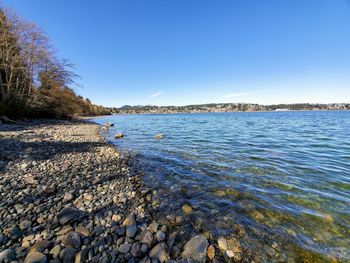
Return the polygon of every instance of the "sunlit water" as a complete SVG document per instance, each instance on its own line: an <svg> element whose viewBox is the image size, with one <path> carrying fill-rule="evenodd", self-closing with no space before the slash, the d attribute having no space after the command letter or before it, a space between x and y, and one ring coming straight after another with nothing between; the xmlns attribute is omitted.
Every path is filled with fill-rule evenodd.
<svg viewBox="0 0 350 263"><path fill-rule="evenodd" d="M146 182L158 189L165 189L164 194L169 199L164 209L175 209L186 203L193 205L198 224L204 225L217 235L229 234L234 223L244 226L251 239L241 240L248 248L264 250L274 248L273 241L281 244L280 248L261 257L268 261L276 257L273 253L279 254L279 260L300 256L307 251L346 261L350 260L350 112L337 111L329 112L279 112L184 114L158 115L118 115L94 119L97 123L112 122L116 125L111 127L108 137L118 147L131 153L136 153L140 164L146 173ZM121 132L126 136L116 141L112 136L117 132ZM165 138L161 140L154 139L155 134L163 133Z"/></svg>

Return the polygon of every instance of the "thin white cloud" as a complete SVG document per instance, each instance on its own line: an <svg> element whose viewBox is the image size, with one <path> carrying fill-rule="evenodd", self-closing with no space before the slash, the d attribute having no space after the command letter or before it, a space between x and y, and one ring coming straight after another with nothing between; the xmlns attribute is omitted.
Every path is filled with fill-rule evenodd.
<svg viewBox="0 0 350 263"><path fill-rule="evenodd" d="M243 92L241 93L237 93L229 94L222 97L224 98L232 98L246 96L251 94L254 92Z"/></svg>
<svg viewBox="0 0 350 263"><path fill-rule="evenodd" d="M164 92L157 92L155 93L150 95L149 98L154 98L162 95Z"/></svg>

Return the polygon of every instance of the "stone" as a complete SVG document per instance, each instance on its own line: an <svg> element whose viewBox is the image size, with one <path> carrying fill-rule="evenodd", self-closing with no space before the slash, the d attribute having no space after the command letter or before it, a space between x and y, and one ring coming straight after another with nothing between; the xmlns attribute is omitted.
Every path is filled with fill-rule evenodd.
<svg viewBox="0 0 350 263"><path fill-rule="evenodd" d="M239 253L242 251L241 246L238 240L234 238L228 238L220 237L218 240L218 246L220 250L225 251L230 250L235 253Z"/></svg>
<svg viewBox="0 0 350 263"><path fill-rule="evenodd" d="M75 255L75 259L74 263L81 263L86 262L88 254L88 250L86 249L84 249L80 251Z"/></svg>
<svg viewBox="0 0 350 263"><path fill-rule="evenodd" d="M125 244L121 244L119 247L119 252L125 254L128 252L129 252L130 248L131 248L131 244L127 243L123 243Z"/></svg>
<svg viewBox="0 0 350 263"><path fill-rule="evenodd" d="M165 135L163 134L156 134L154 137L155 139L160 140L165 138Z"/></svg>
<svg viewBox="0 0 350 263"><path fill-rule="evenodd" d="M193 211L192 207L186 204L182 206L182 210L184 214L188 214L192 213L192 209Z"/></svg>
<svg viewBox="0 0 350 263"><path fill-rule="evenodd" d="M146 230L142 232L141 237L141 242L146 244L150 246L152 244L153 240L153 236L151 232Z"/></svg>
<svg viewBox="0 0 350 263"><path fill-rule="evenodd" d="M131 225L127 226L126 231L126 236L129 237L134 237L137 231L137 229L136 224Z"/></svg>
<svg viewBox="0 0 350 263"><path fill-rule="evenodd" d="M25 178L26 183L29 184L34 184L35 182L34 177L33 176L29 176Z"/></svg>
<svg viewBox="0 0 350 263"><path fill-rule="evenodd" d="M158 229L158 225L159 226L157 222L153 221L148 227L148 228L152 233L156 233Z"/></svg>
<svg viewBox="0 0 350 263"><path fill-rule="evenodd" d="M24 261L24 263L46 263L48 260L46 255L40 252L31 252L33 253L28 253Z"/></svg>
<svg viewBox="0 0 350 263"><path fill-rule="evenodd" d="M115 214L112 216L112 220L116 222L119 222L121 220L121 216L119 214Z"/></svg>
<svg viewBox="0 0 350 263"><path fill-rule="evenodd" d="M38 224L42 224L43 223L45 219L42 217L38 217L36 221L37 221Z"/></svg>
<svg viewBox="0 0 350 263"><path fill-rule="evenodd" d="M201 235L197 235L187 242L184 247L184 250L181 255L184 259L190 258L197 261L201 262L205 262L206 258L207 249L208 245L208 239Z"/></svg>
<svg viewBox="0 0 350 263"><path fill-rule="evenodd" d="M156 236L157 241L160 242L164 240L165 240L165 233L161 231L157 231Z"/></svg>
<svg viewBox="0 0 350 263"><path fill-rule="evenodd" d="M25 230L29 228L30 228L31 224L32 224L31 221L25 220L20 223L20 228L21 230Z"/></svg>
<svg viewBox="0 0 350 263"><path fill-rule="evenodd" d="M56 233L57 237L58 236L64 235L72 231L73 229L73 227L69 225L67 225L65 226Z"/></svg>
<svg viewBox="0 0 350 263"><path fill-rule="evenodd" d="M3 262L8 263L14 261L16 257L15 252L11 249L6 249L1 252L0 253L0 262Z"/></svg>
<svg viewBox="0 0 350 263"><path fill-rule="evenodd" d="M63 262L64 263L73 263L75 259L75 250L72 248L66 248L62 250L60 254L60 258Z"/></svg>
<svg viewBox="0 0 350 263"><path fill-rule="evenodd" d="M69 223L76 221L81 217L81 213L80 210L74 208L68 207L69 208L64 208L59 212L57 216L59 223L63 225Z"/></svg>
<svg viewBox="0 0 350 263"><path fill-rule="evenodd" d="M49 254L51 254L54 258L58 257L61 251L61 246L59 245L54 246L50 251Z"/></svg>
<svg viewBox="0 0 350 263"><path fill-rule="evenodd" d="M51 246L51 242L44 240L39 240L37 241L36 241L34 245L30 248L28 253L38 252L42 252L46 249Z"/></svg>
<svg viewBox="0 0 350 263"><path fill-rule="evenodd" d="M226 239L224 237L220 237L218 240L218 246L220 250L226 251L228 249Z"/></svg>
<svg viewBox="0 0 350 263"><path fill-rule="evenodd" d="M72 232L68 234L63 238L62 243L65 247L70 247L76 249L74 250L79 250L81 246L81 236L80 234L75 232Z"/></svg>
<svg viewBox="0 0 350 263"><path fill-rule="evenodd" d="M114 137L116 138L114 139L120 139L124 137L125 136L121 133L116 133Z"/></svg>
<svg viewBox="0 0 350 263"><path fill-rule="evenodd" d="M72 194L68 192L67 191L64 195L63 200L66 201L70 201L74 198L73 194Z"/></svg>
<svg viewBox="0 0 350 263"><path fill-rule="evenodd" d="M90 234L90 230L86 227L77 226L75 229L75 233L76 232L80 234L85 237L88 237Z"/></svg>
<svg viewBox="0 0 350 263"><path fill-rule="evenodd" d="M93 195L91 194L85 193L83 196L84 200L91 201L94 199Z"/></svg>
<svg viewBox="0 0 350 263"><path fill-rule="evenodd" d="M150 258L159 260L161 263L165 262L170 259L169 255L167 251L167 247L165 243L163 242L162 242L153 247L149 253L149 256Z"/></svg>
<svg viewBox="0 0 350 263"><path fill-rule="evenodd" d="M210 260L214 260L213 259L215 256L215 249L212 245L208 247L207 251L207 255Z"/></svg>
<svg viewBox="0 0 350 263"><path fill-rule="evenodd" d="M137 243L133 243L132 247L131 245L131 250L130 250L132 255L135 257L139 256L141 250L141 246L139 242L135 242Z"/></svg>

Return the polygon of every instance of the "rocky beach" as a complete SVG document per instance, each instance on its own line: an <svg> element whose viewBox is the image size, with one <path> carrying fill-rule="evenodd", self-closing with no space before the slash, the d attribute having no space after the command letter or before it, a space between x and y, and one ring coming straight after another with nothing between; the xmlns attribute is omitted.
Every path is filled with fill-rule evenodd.
<svg viewBox="0 0 350 263"><path fill-rule="evenodd" d="M100 136L101 126L85 121L51 121L29 121L12 124L0 124L0 262L164 262L203 262L208 261L219 262L224 260L223 255L228 259L240 258L240 246L235 242L221 238L219 244L223 254L219 255L217 243L209 233L185 233L181 227L183 221L191 211L191 207L183 206L182 216L169 215L159 219L155 212L157 205L157 193L144 185L141 175L131 171L128 156L124 156Z"/></svg>

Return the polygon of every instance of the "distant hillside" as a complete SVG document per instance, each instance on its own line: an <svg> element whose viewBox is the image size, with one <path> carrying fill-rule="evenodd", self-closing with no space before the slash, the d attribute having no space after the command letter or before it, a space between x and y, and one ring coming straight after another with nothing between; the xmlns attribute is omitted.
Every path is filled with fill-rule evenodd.
<svg viewBox="0 0 350 263"><path fill-rule="evenodd" d="M244 103L213 103L209 104L190 105L184 106L132 106L126 105L122 107L118 108L111 108L112 112L120 114L142 114L153 113L157 114L176 113L197 113L214 112L218 112L257 111L274 111L297 110L350 110L350 103L343 103L321 104L302 103L298 104L287 104L265 105L254 104Z"/></svg>

